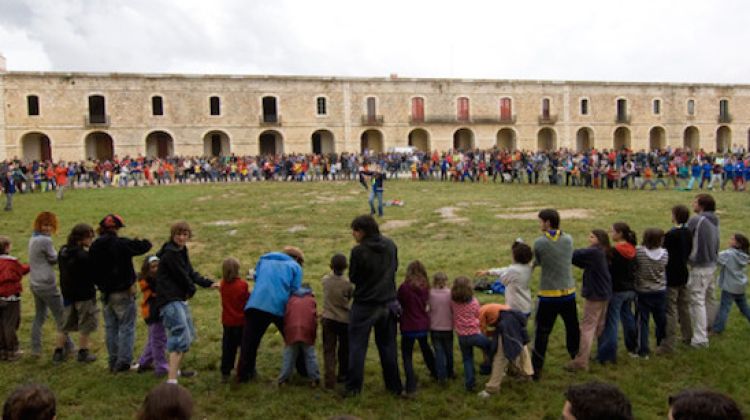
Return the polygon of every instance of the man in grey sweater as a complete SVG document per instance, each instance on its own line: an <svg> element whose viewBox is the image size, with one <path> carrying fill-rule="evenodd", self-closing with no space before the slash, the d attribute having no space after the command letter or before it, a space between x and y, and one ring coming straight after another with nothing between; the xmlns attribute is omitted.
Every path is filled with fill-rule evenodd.
<svg viewBox="0 0 750 420"><path fill-rule="evenodd" d="M719 221L715 213L716 202L710 194L698 194L692 203L693 211L697 214L688 221L688 229L692 232L693 242L692 251L689 257L690 274L687 285L691 299L690 312L693 329L691 345L698 348L707 347L709 343L707 331L707 326L712 324L716 314L715 286L714 272L716 268L720 243L719 232Z"/></svg>
<svg viewBox="0 0 750 420"><path fill-rule="evenodd" d="M556 209L542 209L538 215L540 227L543 235L536 239L533 247L535 259L534 266L540 266L542 271L538 293L538 302L535 320L535 329L534 350L532 356L532 362L534 369L534 380L538 381L541 377L549 336L553 329L556 320L559 315L564 321L566 333L566 347L571 359L575 358L579 350L580 332L577 315L576 296L576 284L572 274L573 240L571 236L560 229L560 216Z"/></svg>

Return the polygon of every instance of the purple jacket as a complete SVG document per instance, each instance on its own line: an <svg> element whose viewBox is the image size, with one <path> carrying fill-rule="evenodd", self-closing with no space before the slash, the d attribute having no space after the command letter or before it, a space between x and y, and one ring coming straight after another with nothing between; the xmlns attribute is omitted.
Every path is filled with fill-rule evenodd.
<svg viewBox="0 0 750 420"><path fill-rule="evenodd" d="M429 288L420 289L404 282L399 288L397 293L397 297L402 309L402 313L400 319L400 328L402 333L411 332L427 332L430 328L430 320L427 312L427 308L429 297Z"/></svg>

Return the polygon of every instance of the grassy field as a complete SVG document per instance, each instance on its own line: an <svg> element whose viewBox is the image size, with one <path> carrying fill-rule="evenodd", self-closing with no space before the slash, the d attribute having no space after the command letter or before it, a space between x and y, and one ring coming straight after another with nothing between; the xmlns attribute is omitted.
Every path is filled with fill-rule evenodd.
<svg viewBox="0 0 750 420"><path fill-rule="evenodd" d="M191 303L199 337L184 364L199 371L199 376L181 381L196 398L198 418L321 418L346 413L366 418L558 418L564 400L563 392L569 384L597 379L616 383L630 396L638 419L665 418L668 395L688 387L710 387L733 395L747 412L750 408L748 349L750 327L734 308L725 334L712 340L710 350L697 351L681 348L675 355L643 361L622 357L616 368L593 365L590 373L569 374L562 369L566 356L561 320L552 334L542 383L506 381L499 396L485 401L465 392L460 378L443 388L430 381L419 354L414 358L421 381L416 400L398 400L385 393L374 344L369 350L363 396L345 401L322 389L310 389L302 380L279 390L272 385L281 365L282 339L272 327L266 335L258 355L259 379L245 386L220 384L219 366L221 333L219 295L213 290L199 290ZM353 183L267 183L171 186L159 188L85 190L67 191L65 200L57 203L53 194L17 195L14 212L0 214L0 233L12 237L15 255L24 260L33 218L38 211L51 210L60 216L61 228L54 240L59 248L73 224L80 222L94 224L109 212L119 213L126 220L125 236L149 238L158 248L168 236L170 222L181 219L191 222L195 235L189 247L194 266L203 273L218 278L223 257L237 256L246 272L262 254L289 244L301 247L306 254L305 275L322 301L320 279L328 270L328 261L335 251L347 254L354 243L348 225L354 216L368 211L365 189ZM607 228L613 221L627 221L638 233L651 226L669 228L671 205L690 202L694 194L674 191L601 191L543 186L424 183L403 181L387 183L385 198L405 200L406 206L387 208L381 229L399 245L401 283L407 262L420 258L431 274L441 269L451 277L510 263L510 243L519 236L530 242L538 235L537 210L544 207L564 208L562 228L573 235L577 247L583 247L590 228ZM46 383L57 393L59 418L132 418L147 391L159 381L148 374L108 374L102 324L93 339L98 361L85 367L72 360L58 366L51 363L53 330L49 321L45 330L45 355L37 360L25 356L20 362L0 364L0 396L5 397L16 385L29 381ZM750 232L748 194L716 193L721 221L722 248L733 231ZM25 280L22 324L19 333L23 348L27 351L34 305ZM136 356L141 350L147 334L145 324L138 322ZM481 295L481 302L498 301L503 298ZM461 377L460 356L456 345L457 374ZM322 366L322 347L318 339L318 358ZM534 272L533 289L538 286L538 272Z"/></svg>

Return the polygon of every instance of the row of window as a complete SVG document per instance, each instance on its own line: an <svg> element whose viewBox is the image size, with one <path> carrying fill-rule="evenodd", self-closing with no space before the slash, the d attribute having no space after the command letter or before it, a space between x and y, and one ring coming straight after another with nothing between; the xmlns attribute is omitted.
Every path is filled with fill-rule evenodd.
<svg viewBox="0 0 750 420"><path fill-rule="evenodd" d="M90 122L95 123L103 123L102 119L106 117L105 97L100 95L92 95L88 97ZM262 98L263 122L272 123L278 122L277 106L275 97L268 96ZM415 96L412 100L411 115L412 121L419 122L424 122L424 98ZM456 116L459 121L468 121L470 117L469 97L458 97L457 102L457 112ZM511 121L513 117L511 98L503 97L500 101L500 121ZM618 99L616 103L617 122L628 122L627 99ZM39 97L35 95L28 95L27 100L28 116L36 116L40 115ZM152 116L164 116L163 98L159 96L152 96ZM209 100L209 113L213 116L221 116L221 98L213 95ZM375 97L366 97L367 116L369 120L377 117L377 103ZM729 123L729 101L723 98L719 103L719 118ZM327 116L327 99L323 97L316 97L316 111L319 116ZM551 120L550 110L551 102L549 98L542 98L541 120ZM589 99L583 97L580 101L580 115L589 115L590 111ZM661 99L654 99L652 105L652 114L661 115ZM690 98L687 102L687 115L691 116L695 115L695 100Z"/></svg>

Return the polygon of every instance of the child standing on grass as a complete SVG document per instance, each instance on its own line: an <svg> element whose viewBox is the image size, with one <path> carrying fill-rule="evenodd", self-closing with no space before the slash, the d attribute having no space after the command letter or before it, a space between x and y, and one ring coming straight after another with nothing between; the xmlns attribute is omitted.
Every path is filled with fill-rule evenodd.
<svg viewBox="0 0 750 420"><path fill-rule="evenodd" d="M12 245L10 239L4 236L0 236L0 361L14 361L20 358L18 346L17 331L20 324L20 315L22 284L22 277L30 271L29 265L20 263L15 257L10 256Z"/></svg>
<svg viewBox="0 0 750 420"><path fill-rule="evenodd" d="M166 348L167 340L166 331L159 317L158 311L156 307L156 296L154 290L160 260L158 256L153 255L145 258L140 271L138 282L139 287L142 293L141 314L148 327L148 335L147 342L138 363L137 368L139 374L153 368L155 376L160 377L167 375L168 371L168 364L166 356Z"/></svg>
<svg viewBox="0 0 750 420"><path fill-rule="evenodd" d="M428 342L427 336L430 325L430 321L427 311L429 296L429 285L425 267L418 259L408 264L405 281L399 288L397 293L397 297L402 309L400 320L401 336L401 348L406 381L406 392L408 396L416 392L417 381L414 371L412 357L414 342L418 341L424 361L432 376L436 377L434 356Z"/></svg>
<svg viewBox="0 0 750 420"><path fill-rule="evenodd" d="M658 347L666 335L666 267L668 260L668 252L662 246L664 234L662 230L657 228L649 228L644 232L642 245L637 247L637 267L635 277L635 287L637 295L637 309L639 344L638 349L638 356L644 359L649 359L649 317L653 316L656 327L656 342Z"/></svg>
<svg viewBox="0 0 750 420"><path fill-rule="evenodd" d="M277 384L282 385L287 382L291 375L299 354L303 352L307 374L313 388L319 384L320 377L314 344L316 336L317 324L316 302L308 283L303 283L300 288L295 291L289 299L286 306L284 318L284 339L286 345L283 352L283 359L281 372Z"/></svg>
<svg viewBox="0 0 750 420"><path fill-rule="evenodd" d="M327 389L333 389L338 381L342 383L346 381L348 370L348 331L350 303L354 285L343 275L348 265L346 257L342 254L338 253L331 258L330 265L332 272L326 275L322 280L324 295L323 311L321 320L324 355L324 384ZM338 352L338 375L336 375L337 354Z"/></svg>
<svg viewBox="0 0 750 420"><path fill-rule="evenodd" d="M96 361L96 356L89 352L90 341L89 337L98 327L99 310L96 300L96 290L93 266L88 250L94 239L94 230L90 225L82 223L74 226L67 239L67 243L60 249L59 256L60 282L64 305L63 314L63 332L67 334L74 332L79 332L79 348L77 360L83 363L90 363ZM64 341L60 341L55 351L54 360L58 362L63 361L63 349Z"/></svg>
<svg viewBox="0 0 750 420"><path fill-rule="evenodd" d="M220 290L222 307L222 324L223 328L221 366L222 382L227 384L232 369L235 365L237 352L241 344L245 320L244 315L244 307L250 295L248 284L239 277L240 266L239 261L234 258L226 258L222 264L222 279L219 286Z"/></svg>
<svg viewBox="0 0 750 420"><path fill-rule="evenodd" d="M532 309L531 293L529 284L531 279L532 269L530 263L533 257L533 253L530 246L517 239L511 247L513 263L509 266L502 268L494 268L477 272L478 277L487 275L496 276L505 287L505 303L513 309L530 316Z"/></svg>
<svg viewBox="0 0 750 420"><path fill-rule="evenodd" d="M32 355L37 357L41 355L42 349L42 328L47 316L47 310L51 311L54 318L57 332L57 343L65 339L62 329L63 313L63 306L62 297L56 283L55 273L53 267L57 262L58 256L50 236L57 232L58 224L57 216L51 212L46 211L38 214L33 225L34 232L29 242L28 254L30 269L30 285L35 304L35 315L31 330L31 347ZM68 338L65 346L67 350L72 349L73 345Z"/></svg>
<svg viewBox="0 0 750 420"><path fill-rule="evenodd" d="M588 239L590 247L575 250L572 259L574 265L583 269L582 288L582 295L584 299L584 311L580 329L579 351L575 358L566 365L565 369L571 371L588 370L591 347L595 336L600 336L604 328L608 303L612 295L612 282L608 265L608 255L610 251L609 235L603 230L595 229L590 232Z"/></svg>
<svg viewBox="0 0 750 420"><path fill-rule="evenodd" d="M720 267L718 283L722 290L720 308L713 329L714 333L719 333L723 332L731 308L732 302L735 302L743 315L750 321L750 311L746 299L746 290L748 282L747 274L748 254L750 254L750 243L745 235L736 232L729 240L729 249L720 252L717 263Z"/></svg>
<svg viewBox="0 0 750 420"><path fill-rule="evenodd" d="M489 339L481 333L479 320L480 306L478 301L473 295L473 288L470 278L461 276L455 279L451 290L453 321L454 327L459 339L459 346L461 350L464 370L465 387L467 391L472 392L475 386L475 371L473 353L474 346L480 348L484 354L484 360L487 361L491 343Z"/></svg>
<svg viewBox="0 0 750 420"><path fill-rule="evenodd" d="M429 291L429 301L430 332L435 358L435 374L438 382L443 383L449 378L454 378L453 347L453 318L451 306L451 289L447 287L448 278L446 274L442 272L438 272L433 277L433 284Z"/></svg>

